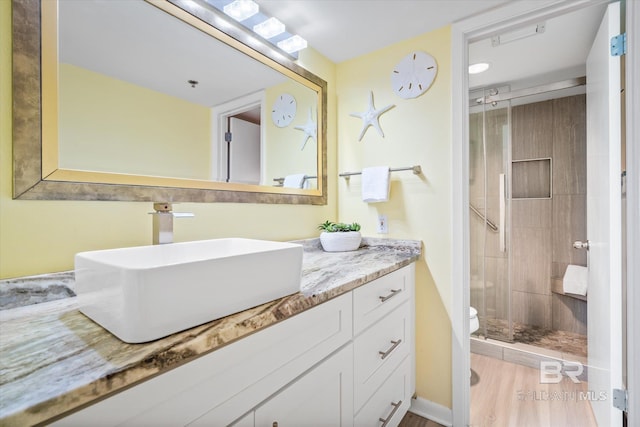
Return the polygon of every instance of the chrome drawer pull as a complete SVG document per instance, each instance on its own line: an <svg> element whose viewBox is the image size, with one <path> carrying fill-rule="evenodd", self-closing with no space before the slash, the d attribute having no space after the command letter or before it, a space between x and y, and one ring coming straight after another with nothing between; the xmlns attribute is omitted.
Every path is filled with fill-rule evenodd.
<svg viewBox="0 0 640 427"><path fill-rule="evenodd" d="M378 296L382 303L383 302L387 301L389 299L398 294L403 290L401 289L397 289L393 290L393 289L390 291L391 293L385 296Z"/></svg>
<svg viewBox="0 0 640 427"><path fill-rule="evenodd" d="M399 339L395 341L391 341L392 345L393 344L391 348L389 348L386 352L380 351L379 352L380 355L383 360L390 355L390 353L398 347L402 341L403 340Z"/></svg>
<svg viewBox="0 0 640 427"><path fill-rule="evenodd" d="M396 412L402 404L402 400L401 400L396 403L391 402L393 403L390 404L394 407L392 411L388 416L386 419L380 418L379 419L380 423L381 421L382 423L381 427L385 427L393 417Z"/></svg>

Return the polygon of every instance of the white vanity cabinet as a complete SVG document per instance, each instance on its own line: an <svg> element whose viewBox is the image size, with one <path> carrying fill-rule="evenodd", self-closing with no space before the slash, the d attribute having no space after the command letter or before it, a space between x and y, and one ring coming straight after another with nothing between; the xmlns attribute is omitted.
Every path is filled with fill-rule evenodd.
<svg viewBox="0 0 640 427"><path fill-rule="evenodd" d="M130 426L216 426L233 425L237 427L340 426L380 426L383 419L388 419L386 426L397 425L409 406L414 389L414 263L260 331L72 414L52 424L62 426L111 425Z"/></svg>

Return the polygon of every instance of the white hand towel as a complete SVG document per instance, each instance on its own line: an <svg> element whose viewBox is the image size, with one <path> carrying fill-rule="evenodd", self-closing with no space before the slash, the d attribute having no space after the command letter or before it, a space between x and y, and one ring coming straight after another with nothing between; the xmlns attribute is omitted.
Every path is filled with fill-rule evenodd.
<svg viewBox="0 0 640 427"><path fill-rule="evenodd" d="M568 265L563 278L563 288L564 292L586 296L588 285L588 271L587 267L574 265Z"/></svg>
<svg viewBox="0 0 640 427"><path fill-rule="evenodd" d="M362 173L362 198L364 202L369 203L381 202L388 201L390 189L390 171L388 166L379 166L375 167L363 168Z"/></svg>
<svg viewBox="0 0 640 427"><path fill-rule="evenodd" d="M305 174L293 174L291 175L287 175L284 180L283 183L283 187L290 188L303 188L306 176Z"/></svg>

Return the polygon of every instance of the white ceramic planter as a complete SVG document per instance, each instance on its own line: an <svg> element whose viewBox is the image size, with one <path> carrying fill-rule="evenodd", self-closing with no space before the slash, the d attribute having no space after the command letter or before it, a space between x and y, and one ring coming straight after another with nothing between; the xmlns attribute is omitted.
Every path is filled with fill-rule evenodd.
<svg viewBox="0 0 640 427"><path fill-rule="evenodd" d="M322 232L320 235L320 240L324 251L331 252L355 251L360 245L362 237L360 231L350 231L348 232Z"/></svg>

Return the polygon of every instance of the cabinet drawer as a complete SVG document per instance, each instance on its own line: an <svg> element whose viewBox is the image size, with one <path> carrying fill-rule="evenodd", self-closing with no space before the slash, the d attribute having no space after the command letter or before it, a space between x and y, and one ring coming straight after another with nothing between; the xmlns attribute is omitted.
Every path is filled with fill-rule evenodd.
<svg viewBox="0 0 640 427"><path fill-rule="evenodd" d="M411 391L411 368L410 357L406 357L400 365L386 380L377 392L369 399L365 405L356 415L354 419L354 427L368 427L375 426L396 427L400 422L410 407Z"/></svg>
<svg viewBox="0 0 640 427"><path fill-rule="evenodd" d="M386 379L409 354L411 349L410 303L406 300L404 303L354 340L354 357L357 362L354 367L354 379L355 383L354 398L354 406L359 409L373 393L383 384Z"/></svg>
<svg viewBox="0 0 640 427"><path fill-rule="evenodd" d="M408 299L413 288L414 273L414 264L392 272L356 289L353 291L354 303L354 335L358 334L394 309Z"/></svg>

